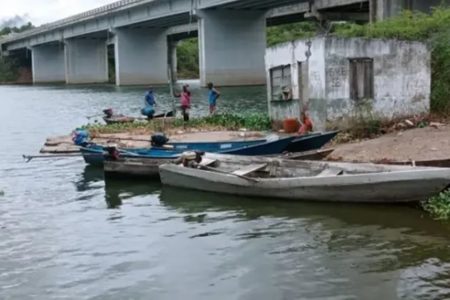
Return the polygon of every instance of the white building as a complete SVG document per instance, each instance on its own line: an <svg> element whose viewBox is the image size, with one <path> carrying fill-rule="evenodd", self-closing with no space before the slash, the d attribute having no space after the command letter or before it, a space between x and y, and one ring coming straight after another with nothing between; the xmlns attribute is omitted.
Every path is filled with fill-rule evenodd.
<svg viewBox="0 0 450 300"><path fill-rule="evenodd" d="M387 119L425 113L429 112L430 106L431 74L431 56L430 51L425 44L418 42L410 42L394 40L351 38L319 37L310 41L310 57L307 61L308 41L302 40L282 44L268 49L266 53L266 71L267 75L269 111L272 119L280 121L292 117L299 117L301 109L306 108L313 120L317 130L324 130L327 124L339 125L356 117ZM292 98L283 101L282 88L291 90Z"/></svg>

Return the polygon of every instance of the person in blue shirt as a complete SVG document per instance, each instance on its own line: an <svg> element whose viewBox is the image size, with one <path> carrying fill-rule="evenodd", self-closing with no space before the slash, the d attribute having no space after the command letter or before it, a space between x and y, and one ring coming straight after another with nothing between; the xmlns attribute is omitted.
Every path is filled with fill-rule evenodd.
<svg viewBox="0 0 450 300"><path fill-rule="evenodd" d="M156 106L155 96L152 87L151 86L145 96L145 106L141 111L141 112L145 117L146 115L149 120L153 119L154 113L155 115L155 111L154 107Z"/></svg>
<svg viewBox="0 0 450 300"><path fill-rule="evenodd" d="M216 110L217 100L220 96L221 95L219 91L215 88L213 83L211 81L207 86L209 90L208 97L209 107L210 115L212 115L214 114Z"/></svg>

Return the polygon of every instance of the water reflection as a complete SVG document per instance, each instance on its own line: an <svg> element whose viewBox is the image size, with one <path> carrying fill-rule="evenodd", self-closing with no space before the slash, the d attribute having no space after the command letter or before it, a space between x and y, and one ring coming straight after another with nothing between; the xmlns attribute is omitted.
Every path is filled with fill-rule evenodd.
<svg viewBox="0 0 450 300"><path fill-rule="evenodd" d="M228 212L222 218L231 218L240 222L255 220L275 219L279 221L263 227L242 233L238 237L247 239L267 237L275 238L287 234L291 234L293 239L299 232L303 232L312 237L312 242L307 247L318 247L331 253L348 253L353 260L352 264L363 272L374 273L387 272L419 265L432 256L444 261L450 262L449 239L450 229L448 225L436 222L423 215L422 211L413 206L371 205L295 202L272 199L264 200L203 192L199 192L167 187L163 187L161 197L161 204L169 208L185 215L185 222L198 222L207 223L216 221L209 215L219 212ZM364 263L360 265L357 261L364 258ZM288 251L294 251L291 247Z"/></svg>
<svg viewBox="0 0 450 300"><path fill-rule="evenodd" d="M85 166L85 167L81 175L79 180L76 183L77 192L78 191L82 192L91 189L92 185L99 182L102 182L104 178L103 169L101 168L96 167L92 166Z"/></svg>
<svg viewBox="0 0 450 300"><path fill-rule="evenodd" d="M108 208L113 209L122 207L123 201L139 196L144 196L158 194L161 188L160 182L156 181L144 181L121 179L108 178L105 181L105 200L107 204Z"/></svg>

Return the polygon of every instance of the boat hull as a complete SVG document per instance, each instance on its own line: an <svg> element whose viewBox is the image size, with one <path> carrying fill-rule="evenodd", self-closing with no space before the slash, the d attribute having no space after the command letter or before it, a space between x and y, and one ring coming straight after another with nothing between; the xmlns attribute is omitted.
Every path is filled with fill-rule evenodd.
<svg viewBox="0 0 450 300"><path fill-rule="evenodd" d="M252 180L228 174L223 174L215 172L189 168L185 168L172 164L165 164L160 167L160 174L161 180L164 185L205 191L243 196L261 197L330 202L394 203L412 202L423 201L443 190L450 182L450 169L417 170L413 172L410 170L396 171L388 173L333 176L319 178L315 177L262 179Z"/></svg>
<svg viewBox="0 0 450 300"><path fill-rule="evenodd" d="M320 149L334 138L340 131L333 131L331 132L326 132L322 134L316 134L314 133L309 135L303 136L298 137L291 142L284 151L291 152L300 152L313 150Z"/></svg>
<svg viewBox="0 0 450 300"><path fill-rule="evenodd" d="M145 159L124 158L117 160L106 160L103 162L103 166L105 177L112 178L146 178L155 179L159 178L159 166L165 164L170 163L173 159L168 158L166 159L161 158Z"/></svg>
<svg viewBox="0 0 450 300"><path fill-rule="evenodd" d="M266 140L242 141L206 142L184 143L171 143L167 144L168 148L154 148L124 149L120 152L126 156L138 156L142 158L173 158L178 156L185 151L197 151L232 154L239 155L265 155L280 154L295 137L288 137L279 140L268 142ZM93 145L91 146L81 148L81 152L86 163L91 165L102 166L104 161L104 147L97 145Z"/></svg>

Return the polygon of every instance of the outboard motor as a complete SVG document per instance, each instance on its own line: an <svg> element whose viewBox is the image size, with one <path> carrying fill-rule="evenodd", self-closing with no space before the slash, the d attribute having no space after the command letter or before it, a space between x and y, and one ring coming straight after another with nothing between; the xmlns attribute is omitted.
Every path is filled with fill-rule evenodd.
<svg viewBox="0 0 450 300"><path fill-rule="evenodd" d="M157 133L151 136L151 145L155 147L163 147L169 140L164 133Z"/></svg>
<svg viewBox="0 0 450 300"><path fill-rule="evenodd" d="M106 157L109 159L114 160L118 160L120 157L120 152L117 147L118 146L109 146L104 148L106 152Z"/></svg>
<svg viewBox="0 0 450 300"><path fill-rule="evenodd" d="M114 113L112 109L110 108L103 110L103 114L104 113L106 118L110 118L113 117Z"/></svg>
<svg viewBox="0 0 450 300"><path fill-rule="evenodd" d="M197 168L200 163L202 162L202 158L205 153L206 152L196 151L189 151L187 152L183 152L180 157L176 160L175 161L176 164L182 164L184 167Z"/></svg>

